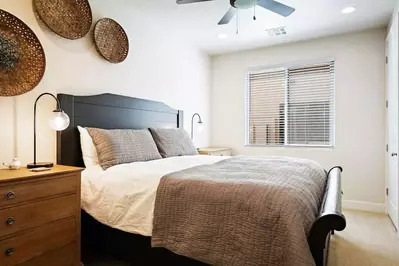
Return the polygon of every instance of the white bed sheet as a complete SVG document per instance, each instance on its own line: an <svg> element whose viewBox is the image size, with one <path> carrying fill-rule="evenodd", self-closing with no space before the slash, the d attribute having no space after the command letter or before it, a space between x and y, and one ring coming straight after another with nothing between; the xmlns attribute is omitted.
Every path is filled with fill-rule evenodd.
<svg viewBox="0 0 399 266"><path fill-rule="evenodd" d="M100 168L96 167L84 170L82 174L82 208L89 214L102 223L109 226L126 232L138 234L151 237L152 231L153 213L157 188L162 177L167 174L200 165L211 164L227 159L229 157L196 155L197 156L186 156L174 157L144 162L138 162L114 166L104 171Z"/></svg>

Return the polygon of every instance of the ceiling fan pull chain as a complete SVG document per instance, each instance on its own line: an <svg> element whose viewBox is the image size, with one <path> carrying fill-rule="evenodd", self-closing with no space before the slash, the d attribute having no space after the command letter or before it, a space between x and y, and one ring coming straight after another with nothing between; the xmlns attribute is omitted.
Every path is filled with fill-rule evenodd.
<svg viewBox="0 0 399 266"><path fill-rule="evenodd" d="M237 8L237 18L236 23L237 21L236 29L236 33L238 36L239 32L239 11Z"/></svg>
<svg viewBox="0 0 399 266"><path fill-rule="evenodd" d="M254 5L254 11L253 20L256 20L256 5Z"/></svg>

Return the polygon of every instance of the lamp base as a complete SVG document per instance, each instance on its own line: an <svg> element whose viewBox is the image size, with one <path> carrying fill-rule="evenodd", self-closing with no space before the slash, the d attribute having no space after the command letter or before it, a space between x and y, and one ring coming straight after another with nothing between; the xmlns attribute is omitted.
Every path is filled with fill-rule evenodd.
<svg viewBox="0 0 399 266"><path fill-rule="evenodd" d="M32 169L42 167L47 168L51 168L55 165L53 163L49 162L39 162L35 163L31 163L27 165L28 170L29 169Z"/></svg>

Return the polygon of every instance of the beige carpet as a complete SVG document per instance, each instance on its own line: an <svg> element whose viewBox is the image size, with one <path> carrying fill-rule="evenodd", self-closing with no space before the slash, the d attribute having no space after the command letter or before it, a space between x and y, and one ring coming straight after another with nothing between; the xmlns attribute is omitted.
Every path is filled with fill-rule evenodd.
<svg viewBox="0 0 399 266"><path fill-rule="evenodd" d="M347 228L342 232L338 232L332 237L329 261L329 266L399 266L399 236L389 218L385 215L354 211L344 211L347 221Z"/></svg>

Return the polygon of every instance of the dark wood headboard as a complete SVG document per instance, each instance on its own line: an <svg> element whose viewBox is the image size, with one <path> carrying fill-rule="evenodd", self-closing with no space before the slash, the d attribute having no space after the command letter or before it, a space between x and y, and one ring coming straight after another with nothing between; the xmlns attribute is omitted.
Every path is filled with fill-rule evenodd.
<svg viewBox="0 0 399 266"><path fill-rule="evenodd" d="M77 126L88 127L93 127L107 129L140 129L152 127L173 128L183 128L183 111L173 109L163 103L154 101L135 98L111 94L105 94L89 96L77 96L62 94L57 95L60 102L61 108L70 117L70 124L67 129L57 134L57 164L82 167L84 166L80 144L80 137Z"/></svg>

